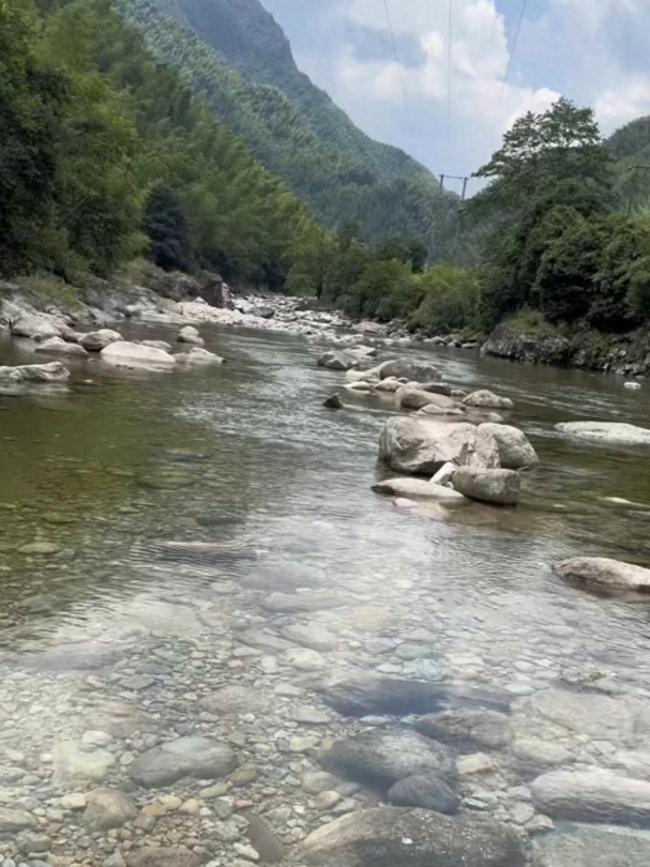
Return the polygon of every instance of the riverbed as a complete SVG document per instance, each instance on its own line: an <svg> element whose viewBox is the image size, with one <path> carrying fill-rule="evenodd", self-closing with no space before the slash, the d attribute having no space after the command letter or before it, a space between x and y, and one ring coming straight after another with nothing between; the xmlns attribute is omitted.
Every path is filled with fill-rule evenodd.
<svg viewBox="0 0 650 867"><path fill-rule="evenodd" d="M118 864L145 844L182 845L216 866L253 862L245 817L251 810L262 816L290 855L316 826L377 802L378 795L353 782L330 780L321 792L304 780L319 771L317 752L331 740L388 723L340 717L319 695L323 683L370 672L399 678L500 688L511 696L514 712L544 690L593 688L613 701L650 702L650 618L646 601L598 596L564 584L550 572L552 563L576 555L602 555L649 565L650 480L645 449L573 443L553 429L556 422L594 418L650 426L648 389L626 392L619 377L508 363L453 349L417 350L440 366L446 382L462 389L491 388L516 403L510 420L527 433L542 462L525 476L522 503L514 510L477 505L422 514L402 511L369 489L376 477L377 439L390 407L350 396L348 408L333 413L321 404L342 382L342 374L315 368L316 351L304 339L277 333L204 327L207 348L228 360L223 366L164 373L120 372L93 362L73 362L70 393L0 398L0 668L3 686L0 707L0 828L3 805L32 817L19 832L45 835L54 864ZM524 840L555 825L518 787L550 767L543 762L524 773L505 747L459 781L462 814L485 815L511 823ZM198 733L230 744L239 776L218 783L198 770L178 782L136 786L128 769L159 742ZM516 733L563 744L578 766L620 767L611 757L630 745L596 732L534 728ZM83 822L84 794L99 785L117 788L134 798L138 813L110 830ZM33 363L36 359L23 343L0 341L0 363ZM124 336L174 340L175 329L130 324ZM328 593L331 603L309 609L290 603L302 591ZM17 863L15 830L0 836L0 850ZM244 686L240 702L210 700L216 690ZM287 639L296 625L323 637L321 642ZM82 757L91 755L99 769L90 778Z"/></svg>

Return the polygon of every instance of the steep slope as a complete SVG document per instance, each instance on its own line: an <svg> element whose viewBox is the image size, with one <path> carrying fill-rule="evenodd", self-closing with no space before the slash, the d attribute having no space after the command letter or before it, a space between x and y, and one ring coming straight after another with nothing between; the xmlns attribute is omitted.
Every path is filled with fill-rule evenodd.
<svg viewBox="0 0 650 867"><path fill-rule="evenodd" d="M608 143L616 159L616 190L620 196L623 209L628 210L647 209L650 205L650 116L645 116L634 120L619 129L609 138Z"/></svg>
<svg viewBox="0 0 650 867"><path fill-rule="evenodd" d="M354 126L347 116L295 66L288 43L278 25L256 0L115 0L115 5L128 20L140 28L148 46L157 59L176 68L188 84L204 98L222 120L241 137L267 168L282 178L331 225L355 219L370 239L396 234L416 236L425 241L434 259L443 257L454 241L457 199L447 194L441 195L435 178L414 160L397 149L374 142Z"/></svg>

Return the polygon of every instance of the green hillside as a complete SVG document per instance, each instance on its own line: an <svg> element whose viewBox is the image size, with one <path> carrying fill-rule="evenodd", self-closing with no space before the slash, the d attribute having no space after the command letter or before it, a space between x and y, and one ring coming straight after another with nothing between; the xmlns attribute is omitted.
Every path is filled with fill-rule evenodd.
<svg viewBox="0 0 650 867"><path fill-rule="evenodd" d="M159 61L174 67L187 83L213 108L218 117L239 135L267 169L280 177L331 226L354 220L370 240L398 234L423 239L434 258L444 258L453 244L456 231L457 198L440 192L437 180L426 169L398 149L375 142L355 127L346 115L295 66L286 37L271 17L256 0L116 0L116 8L142 31L149 49Z"/></svg>

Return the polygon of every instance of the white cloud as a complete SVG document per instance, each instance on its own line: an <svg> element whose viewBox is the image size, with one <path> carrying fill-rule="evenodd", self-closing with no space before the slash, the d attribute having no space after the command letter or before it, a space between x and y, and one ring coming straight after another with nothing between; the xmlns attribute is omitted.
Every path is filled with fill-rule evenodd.
<svg viewBox="0 0 650 867"><path fill-rule="evenodd" d="M650 78L646 76L629 76L617 87L606 89L596 101L594 106L596 115L603 130L607 133L611 132L631 120L650 113Z"/></svg>

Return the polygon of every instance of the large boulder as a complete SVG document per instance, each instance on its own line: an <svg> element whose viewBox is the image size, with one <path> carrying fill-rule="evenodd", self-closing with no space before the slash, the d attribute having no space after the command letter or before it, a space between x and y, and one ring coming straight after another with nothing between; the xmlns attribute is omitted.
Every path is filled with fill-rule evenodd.
<svg viewBox="0 0 650 867"><path fill-rule="evenodd" d="M553 569L556 574L568 581L587 584L596 587L632 590L650 592L650 569L609 558L597 557L576 557L555 565Z"/></svg>
<svg viewBox="0 0 650 867"><path fill-rule="evenodd" d="M12 335L22 337L26 337L39 341L60 335L61 331L62 323L58 323L50 316L46 314L37 314L25 313L11 323L10 330Z"/></svg>
<svg viewBox="0 0 650 867"><path fill-rule="evenodd" d="M519 475L515 470L501 469L480 469L472 467L461 467L454 474L452 482L456 491L471 499L481 502L499 505L514 505L519 501L521 480Z"/></svg>
<svg viewBox="0 0 650 867"><path fill-rule="evenodd" d="M355 366L355 362L353 358L347 355L343 351L329 350L319 356L317 360L317 365L326 369L346 371Z"/></svg>
<svg viewBox="0 0 650 867"><path fill-rule="evenodd" d="M621 698L593 691L576 691L568 689L552 688L537 692L530 700L530 708L534 714L577 735L614 743L633 743L635 727L638 709L630 705Z"/></svg>
<svg viewBox="0 0 650 867"><path fill-rule="evenodd" d="M120 340L110 344L100 351L100 358L105 362L114 366L130 368L142 368L156 370L169 369L175 365L175 358L166 351L136 343Z"/></svg>
<svg viewBox="0 0 650 867"><path fill-rule="evenodd" d="M485 423L478 426L496 439L498 448L501 467L516 470L534 465L539 461L537 454L524 433L514 426L492 423Z"/></svg>
<svg viewBox="0 0 650 867"><path fill-rule="evenodd" d="M556 429L561 432L574 437L593 441L625 445L650 445L650 430L630 424L618 422L582 421L566 422L556 424Z"/></svg>
<svg viewBox="0 0 650 867"><path fill-rule="evenodd" d="M596 822L610 822L628 824L650 824L650 782L633 779L619 775L610 770L594 768L587 770L555 770L538 777L529 784L535 804L541 811L554 818Z"/></svg>
<svg viewBox="0 0 650 867"><path fill-rule="evenodd" d="M51 337L38 344L35 348L35 352L50 355L61 355L69 357L87 358L88 354L84 348L76 343L69 342L59 337Z"/></svg>
<svg viewBox="0 0 650 867"><path fill-rule="evenodd" d="M378 807L353 812L320 827L306 838L299 853L301 862L311 867L413 867L514 867L524 867L525 857L521 845L513 831L498 822L475 819L455 819L430 810L389 807Z"/></svg>
<svg viewBox="0 0 650 867"><path fill-rule="evenodd" d="M432 475L447 462L452 461L462 465L490 468L498 467L498 449L495 440L485 432L481 432L473 425L463 422L446 422L425 417L396 416L388 419L380 436L379 457L396 471L416 475Z"/></svg>
<svg viewBox="0 0 650 867"><path fill-rule="evenodd" d="M124 340L119 332L106 328L92 332L86 333L79 338L79 343L83 348L89 352L99 352L112 343Z"/></svg>
<svg viewBox="0 0 650 867"><path fill-rule="evenodd" d="M451 502L462 502L466 499L452 488L430 481L409 477L399 477L378 482L372 486L372 490L379 493L408 497L413 497Z"/></svg>
<svg viewBox="0 0 650 867"><path fill-rule="evenodd" d="M326 704L345 716L360 717L368 715L387 715L404 716L410 714L424 714L457 706L470 706L488 707L502 711L509 710L510 698L509 693L494 687L470 687L460 684L427 682L367 674L362 676L346 679L322 688L322 696Z"/></svg>
<svg viewBox="0 0 650 867"><path fill-rule="evenodd" d="M442 779L430 774L417 774L402 779L392 785L388 792L388 800L396 806L411 807L420 807L446 814L454 814L458 809L460 799L447 783Z"/></svg>
<svg viewBox="0 0 650 867"><path fill-rule="evenodd" d="M23 384L53 384L62 385L67 383L70 377L70 371L60 362L55 361L40 365L26 365L13 367L7 366L0 366L0 385Z"/></svg>
<svg viewBox="0 0 650 867"><path fill-rule="evenodd" d="M512 409L514 405L513 401L508 398L500 396L486 389L483 389L472 392L463 399L463 402L466 406L474 408L499 409Z"/></svg>
<svg viewBox="0 0 650 867"><path fill-rule="evenodd" d="M233 751L227 744L222 744L203 736L190 736L180 738L149 750L136 758L129 768L129 775L134 782L146 787L158 787L168 785L184 777L194 777L200 779L215 779L225 776L236 767L237 761Z"/></svg>
<svg viewBox="0 0 650 867"><path fill-rule="evenodd" d="M327 770L357 782L387 789L394 783L406 777L425 774L448 780L455 778L455 761L449 747L409 730L396 732L381 730L371 730L335 742L329 750L320 754L319 762Z"/></svg>
<svg viewBox="0 0 650 867"><path fill-rule="evenodd" d="M565 364L571 355L571 342L546 323L542 328L538 327L522 328L521 324L507 321L496 326L482 347L482 352L489 355L533 363L556 364Z"/></svg>
<svg viewBox="0 0 650 867"><path fill-rule="evenodd" d="M533 867L639 867L650 864L650 832L607 825L601 826L582 826L578 825L562 831L536 837L533 842Z"/></svg>

